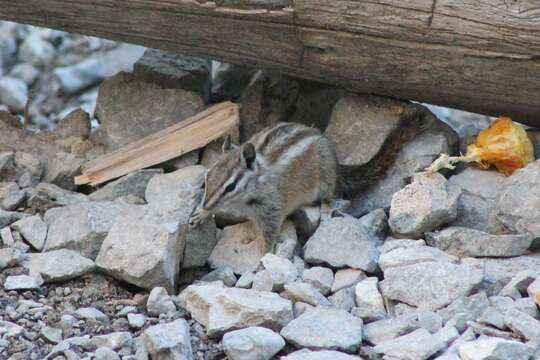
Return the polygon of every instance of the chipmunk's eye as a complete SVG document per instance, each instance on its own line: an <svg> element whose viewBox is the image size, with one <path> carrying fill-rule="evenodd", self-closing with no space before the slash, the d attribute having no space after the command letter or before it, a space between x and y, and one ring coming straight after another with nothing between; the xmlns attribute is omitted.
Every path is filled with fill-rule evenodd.
<svg viewBox="0 0 540 360"><path fill-rule="evenodd" d="M225 189L225 191L226 193L234 191L234 190L236 186L236 182L233 182L229 184Z"/></svg>

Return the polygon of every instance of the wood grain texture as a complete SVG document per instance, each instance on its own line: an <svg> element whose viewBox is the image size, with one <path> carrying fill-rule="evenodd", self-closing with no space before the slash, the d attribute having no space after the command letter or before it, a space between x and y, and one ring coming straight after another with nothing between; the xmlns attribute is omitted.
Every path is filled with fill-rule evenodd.
<svg viewBox="0 0 540 360"><path fill-rule="evenodd" d="M494 115L510 115L516 120L540 127L540 2L536 0L335 0L224 0L213 2L193 0L0 0L0 19L32 24L145 45L170 51L277 70L291 75L343 86L354 91L392 96Z"/></svg>

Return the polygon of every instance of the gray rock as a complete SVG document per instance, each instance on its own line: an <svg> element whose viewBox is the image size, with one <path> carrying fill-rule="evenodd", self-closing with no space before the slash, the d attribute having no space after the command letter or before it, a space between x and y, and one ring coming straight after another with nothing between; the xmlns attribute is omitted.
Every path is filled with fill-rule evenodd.
<svg viewBox="0 0 540 360"><path fill-rule="evenodd" d="M377 246L380 246L384 241L387 234L389 230L388 222L388 218L384 209L376 209L363 216L359 219L361 225L370 237L377 241Z"/></svg>
<svg viewBox="0 0 540 360"><path fill-rule="evenodd" d="M74 314L77 318L86 320L90 320L104 322L108 321L108 317L104 313L97 309L92 307L86 307L84 308L80 308L76 310Z"/></svg>
<svg viewBox="0 0 540 360"><path fill-rule="evenodd" d="M540 291L540 278L538 278L532 282L527 288L527 293L531 298L535 298L535 297Z"/></svg>
<svg viewBox="0 0 540 360"><path fill-rule="evenodd" d="M527 290L528 286L534 282L536 278L535 274L530 270L523 270L515 275L504 287L499 294L501 296L506 296L510 297L514 299L518 299L522 297L522 294L527 294Z"/></svg>
<svg viewBox="0 0 540 360"><path fill-rule="evenodd" d="M442 329L440 332L432 335L426 330L422 328L400 337L378 345L374 347L375 352L391 357L402 359L415 359L422 360L427 359L431 356L447 346L447 344L456 339L460 335L455 328Z"/></svg>
<svg viewBox="0 0 540 360"><path fill-rule="evenodd" d="M502 309L506 326L526 339L529 340L540 341L540 321L523 312L516 309L511 308Z"/></svg>
<svg viewBox="0 0 540 360"><path fill-rule="evenodd" d="M151 357L157 359L163 358L166 359L178 359L193 360L193 355L190 340L189 327L187 322L183 319L179 319L170 323L154 325L146 329L141 336L141 339Z"/></svg>
<svg viewBox="0 0 540 360"><path fill-rule="evenodd" d="M20 189L17 183L13 182L0 182L0 208L10 211L15 210L24 202L25 198L25 192Z"/></svg>
<svg viewBox="0 0 540 360"><path fill-rule="evenodd" d="M5 76L0 79L0 103L6 105L11 111L16 112L23 112L28 96L28 88L26 84L21 80L9 76Z"/></svg>
<svg viewBox="0 0 540 360"><path fill-rule="evenodd" d="M283 290L283 283L277 284L274 281L274 277L270 271L266 270L263 270L256 273L253 278L252 288L253 290L273 292L278 292Z"/></svg>
<svg viewBox="0 0 540 360"><path fill-rule="evenodd" d="M423 239L418 240L406 239L397 239L390 237L388 237L383 244L378 248L381 254L386 253L398 248L405 248L423 246L427 245Z"/></svg>
<svg viewBox="0 0 540 360"><path fill-rule="evenodd" d="M106 273L118 279L150 290L155 287L164 287L171 292L175 289L177 279L185 250L187 221L189 215L186 211L182 214L174 212L162 214L157 213L147 206L133 206L130 210L119 216L105 239L96 260L96 266Z"/></svg>
<svg viewBox="0 0 540 360"><path fill-rule="evenodd" d="M55 68L53 72L60 85L62 92L66 94L74 94L93 85L95 85L109 77L116 75L119 71L131 71L133 67L133 63L139 59L145 51L145 47L128 44L121 44L117 47L107 52L98 54L75 64Z"/></svg>
<svg viewBox="0 0 540 360"><path fill-rule="evenodd" d="M377 277L371 277L363 280L357 284L355 288L356 304L355 312L352 314L361 318L366 322L380 320L386 317L387 315L383 299L377 287L378 281Z"/></svg>
<svg viewBox="0 0 540 360"><path fill-rule="evenodd" d="M144 54L134 65L133 71L136 76L141 79L148 82L155 83L165 88L182 89L192 91L200 95L205 101L209 99L211 83L211 62L205 59L188 56L152 49L147 49Z"/></svg>
<svg viewBox="0 0 540 360"><path fill-rule="evenodd" d="M241 288L250 288L253 283L254 278L255 274L252 272L244 272L240 277L236 283L235 286Z"/></svg>
<svg viewBox="0 0 540 360"><path fill-rule="evenodd" d="M23 237L32 247L38 251L42 250L44 246L47 234L47 225L42 219L40 215L35 215L33 216L27 217L16 222L11 225L12 228L20 233Z"/></svg>
<svg viewBox="0 0 540 360"><path fill-rule="evenodd" d="M92 344L98 347L104 347L109 348L114 350L118 350L124 347L133 347L133 337L131 333L126 331L122 331L120 332L114 332L104 335L94 336L91 341Z"/></svg>
<svg viewBox="0 0 540 360"><path fill-rule="evenodd" d="M72 205L80 203L89 201L87 196L83 194L71 191L61 188L57 185L46 183L39 183L36 187L37 195L43 196L46 203L56 206L61 206ZM32 198L28 200L30 206L31 204Z"/></svg>
<svg viewBox="0 0 540 360"><path fill-rule="evenodd" d="M168 294L166 289L162 287L155 287L150 293L147 303L146 307L149 314L157 316L161 314L165 314L176 311L176 307L172 300L171 296Z"/></svg>
<svg viewBox="0 0 540 360"><path fill-rule="evenodd" d="M95 350L95 359L98 360L120 360L120 357L116 352L109 348L105 347L101 347Z"/></svg>
<svg viewBox="0 0 540 360"><path fill-rule="evenodd" d="M285 284L285 291L290 297L296 301L301 301L309 304L314 306L323 305L328 306L332 304L314 287L310 284L303 282L295 282L293 283Z"/></svg>
<svg viewBox="0 0 540 360"><path fill-rule="evenodd" d="M261 262L263 266L271 275L274 286L278 288L278 291L283 288L284 285L294 282L298 277L298 272L296 268L293 263L286 258L281 257L270 253L268 253L261 258Z"/></svg>
<svg viewBox="0 0 540 360"><path fill-rule="evenodd" d="M53 46L48 42L42 38L39 34L35 33L25 38L25 39L21 45L19 51L19 58L24 61L26 61L37 67L41 67L42 68L48 66L53 60L55 55L55 51Z"/></svg>
<svg viewBox="0 0 540 360"><path fill-rule="evenodd" d="M365 325L363 333L364 339L370 343L376 345L384 343L396 338L401 335L412 331L419 328L416 312L412 314L403 315L393 318L376 321Z"/></svg>
<svg viewBox="0 0 540 360"><path fill-rule="evenodd" d="M111 202L86 202L48 210L45 214L44 219L48 226L47 240L44 247L44 251L56 250L65 248L79 251L84 256L93 259L95 259L106 236L118 216L129 208L125 205Z"/></svg>
<svg viewBox="0 0 540 360"><path fill-rule="evenodd" d="M437 313L423 307L419 307L417 310L417 314L419 325L433 334L437 332L441 329L443 324L443 320L441 316Z"/></svg>
<svg viewBox="0 0 540 360"><path fill-rule="evenodd" d="M316 266L309 269L304 270L302 274L302 280L305 282L310 284L319 290L323 295L327 295L330 291L334 282L334 275L331 269L323 267Z"/></svg>
<svg viewBox="0 0 540 360"><path fill-rule="evenodd" d="M275 255L287 259L292 260L295 255L299 253L301 249L301 245L298 239L297 235L296 230L293 223L289 221L285 221L282 227L280 236L282 241L276 245Z"/></svg>
<svg viewBox="0 0 540 360"><path fill-rule="evenodd" d="M427 231L431 231L439 226L454 221L457 215L457 202L461 192L460 188L448 183L446 179L440 174L421 173L415 175L411 184L394 194L391 204L389 222L390 227L394 233L407 236L418 237Z"/></svg>
<svg viewBox="0 0 540 360"><path fill-rule="evenodd" d="M540 169L540 161L537 160L524 168L516 171L508 178L500 194L498 202L498 207L497 218L511 231L517 233L531 233L535 238L540 237L540 209L538 206L540 199L539 175Z"/></svg>
<svg viewBox="0 0 540 360"><path fill-rule="evenodd" d="M93 201L112 201L122 196L133 195L144 199L146 189L149 181L155 175L164 172L160 169L144 169L136 171L111 182L89 195L88 198Z"/></svg>
<svg viewBox="0 0 540 360"><path fill-rule="evenodd" d="M268 329L260 327L250 327L245 329L230 332L225 334L222 341L223 349L227 355L232 360L269 360L285 346L285 342L280 335Z"/></svg>
<svg viewBox="0 0 540 360"><path fill-rule="evenodd" d="M25 330L23 327L11 322L0 320L0 330L1 328L5 338L9 338L16 337L22 334Z"/></svg>
<svg viewBox="0 0 540 360"><path fill-rule="evenodd" d="M66 115L57 125L54 132L58 137L62 139L66 139L70 137L75 137L84 140L88 139L91 131L91 120L89 114L81 108L77 108ZM103 199L100 201L104 201L107 199Z"/></svg>
<svg viewBox="0 0 540 360"><path fill-rule="evenodd" d="M337 291L333 295L328 298L332 305L336 307L352 313L355 316L359 317L355 310L356 302L355 290L354 286L350 286L352 287L342 289Z"/></svg>
<svg viewBox="0 0 540 360"><path fill-rule="evenodd" d="M477 340L464 343L459 346L459 355L464 360L503 360L507 359L518 360L526 360L530 358L534 351L534 349L527 345L517 341L493 337L484 337Z"/></svg>
<svg viewBox="0 0 540 360"><path fill-rule="evenodd" d="M504 228L497 218L497 201L507 180L506 176L494 170L492 171L481 170L474 167L468 167L462 172L449 178L449 183L457 186L461 188L461 195L458 200L458 208L457 217L452 225L474 229L494 234L502 233Z"/></svg>
<svg viewBox="0 0 540 360"><path fill-rule="evenodd" d="M168 89L153 83L149 83L125 73L121 73L106 80L100 85L95 112L95 117L99 119L104 141L109 150L113 150L161 130L199 112L202 108L203 102L199 95L192 92L180 89ZM150 119L147 114L153 114Z"/></svg>
<svg viewBox="0 0 540 360"><path fill-rule="evenodd" d="M380 268L384 271L388 269L403 266L426 262L438 262L455 263L459 260L457 257L450 255L436 248L425 246L416 246L414 247L400 247L385 253L380 256L379 263Z"/></svg>
<svg viewBox="0 0 540 360"><path fill-rule="evenodd" d="M419 306L424 305L430 309L435 310L447 305L461 296L467 296L480 284L483 278L483 273L466 265L460 265L443 262L425 262L421 263L387 269L384 274L385 278L380 285L383 296L393 300L401 301L414 306Z"/></svg>
<svg viewBox="0 0 540 360"><path fill-rule="evenodd" d="M304 313L309 309L313 308L314 306L311 305L303 302L298 301L300 302L296 302L293 304L293 308L294 318L296 318L303 314Z"/></svg>
<svg viewBox="0 0 540 360"><path fill-rule="evenodd" d="M305 259L308 263L317 264L325 263L337 267L342 267L347 266L360 269L365 271L372 272L376 269L379 253L376 247L377 243L377 239L370 237L361 225L360 221L350 216L335 218L323 220L315 233L309 240L304 247L305 255Z"/></svg>
<svg viewBox="0 0 540 360"><path fill-rule="evenodd" d="M40 72L37 68L32 65L28 63L20 63L15 65L11 71L10 76L21 79L23 81L29 86L33 85L36 80L40 74Z"/></svg>
<svg viewBox="0 0 540 360"><path fill-rule="evenodd" d="M281 360L361 360L361 357L351 355L336 351L330 350L312 351L307 349L303 349L294 352L286 356L281 357Z"/></svg>
<svg viewBox="0 0 540 360"><path fill-rule="evenodd" d="M349 314L345 310L321 307L316 307L308 310L283 328L280 333L287 341L298 347L308 347L314 349L342 350L352 352L356 351L360 345L362 340L362 329L363 325L362 320Z"/></svg>
<svg viewBox="0 0 540 360"><path fill-rule="evenodd" d="M85 161L85 159L71 153L57 152L54 154L47 158L47 162L44 169L42 181L55 184L63 188L72 190L76 188L73 179L80 171L80 167Z"/></svg>
<svg viewBox="0 0 540 360"><path fill-rule="evenodd" d="M293 316L291 301L282 298L278 295L273 293L234 288L218 288L210 286L192 286L186 288L178 297L194 319L206 327L207 334L212 337L219 336L228 331L251 326L261 326L276 330L280 329L292 320Z"/></svg>
<svg viewBox="0 0 540 360"><path fill-rule="evenodd" d="M479 292L479 293L465 297L461 297L453 301L451 304L437 312L443 319L446 324L453 319L456 320L456 316L463 317L465 321L472 321L478 319L484 311L485 309L489 307L489 302L485 292Z"/></svg>
<svg viewBox="0 0 540 360"><path fill-rule="evenodd" d="M333 284L332 285L331 292L335 293L336 292L342 289L350 287L355 285L362 280L366 278L365 274L362 270L347 268L345 269L341 269L336 271Z"/></svg>
<svg viewBox="0 0 540 360"><path fill-rule="evenodd" d="M225 227L218 240L208 260L209 265L213 268L217 268L223 266L228 266L237 274L241 274L247 272L256 270L265 252L266 246L264 238L249 221L247 222L231 226Z"/></svg>
<svg viewBox="0 0 540 360"><path fill-rule="evenodd" d="M224 285L230 287L235 286L237 279L233 271L228 267L219 267L201 278L201 282L202 281L210 282L219 280L223 281Z"/></svg>
<svg viewBox="0 0 540 360"><path fill-rule="evenodd" d="M28 275L15 275L11 276L7 276L7 277L4 283L4 288L6 291L15 290L35 290L39 288L43 282L42 280Z"/></svg>
<svg viewBox="0 0 540 360"><path fill-rule="evenodd" d="M94 267L94 262L90 259L83 257L77 251L63 249L37 254L30 254L28 261L24 264L29 270L31 274L37 274L42 277L45 283L65 281L78 277L86 273L93 271Z"/></svg>
<svg viewBox="0 0 540 360"><path fill-rule="evenodd" d="M146 321L146 317L142 314L129 313L128 315L127 313L127 319L130 327L134 329L139 329L143 327Z"/></svg>
<svg viewBox="0 0 540 360"><path fill-rule="evenodd" d="M532 236L528 234L512 235L493 235L477 230L461 227L455 227L453 226L437 232L427 233L425 235L427 243L448 253L461 257L478 257L482 256L499 257L508 257L521 255L525 253L530 246L533 240Z"/></svg>
<svg viewBox="0 0 540 360"><path fill-rule="evenodd" d="M18 266L23 259L23 252L19 249L12 247L6 248L0 248L0 270L3 270L4 268Z"/></svg>
<svg viewBox="0 0 540 360"><path fill-rule="evenodd" d="M48 342L53 344L57 344L61 342L63 340L62 335L62 329L58 328L54 328L49 326L45 326L41 328L40 333L41 337Z"/></svg>
<svg viewBox="0 0 540 360"><path fill-rule="evenodd" d="M16 221L21 219L27 216L27 214L17 212L13 211L7 211L0 209L0 228L2 228L8 226Z"/></svg>

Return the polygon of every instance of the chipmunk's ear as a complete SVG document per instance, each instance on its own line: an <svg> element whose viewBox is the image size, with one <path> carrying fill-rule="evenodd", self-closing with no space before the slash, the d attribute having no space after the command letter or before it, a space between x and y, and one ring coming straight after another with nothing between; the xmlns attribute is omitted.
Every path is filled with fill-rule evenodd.
<svg viewBox="0 0 540 360"><path fill-rule="evenodd" d="M244 144L242 150L242 158L244 159L245 163L248 168L252 168L254 162L256 157L256 152L253 144L248 142L249 143Z"/></svg>

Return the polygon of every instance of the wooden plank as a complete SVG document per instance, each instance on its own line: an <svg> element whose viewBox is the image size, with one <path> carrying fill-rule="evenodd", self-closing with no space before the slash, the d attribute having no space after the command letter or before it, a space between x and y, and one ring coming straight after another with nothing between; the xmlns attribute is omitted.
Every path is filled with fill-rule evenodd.
<svg viewBox="0 0 540 360"><path fill-rule="evenodd" d="M49 0L0 0L0 18L140 44L150 47L276 70L291 75L343 86L354 91L397 97L494 115L508 115L524 123L540 126L540 5L537 0L404 0L397 2L393 0L295 0L233 0L209 2L201 0Z"/></svg>
<svg viewBox="0 0 540 360"><path fill-rule="evenodd" d="M152 166L177 157L204 146L218 138L237 129L239 125L239 105L229 102L225 102L213 106L204 111L178 123L87 163L82 166L82 175L75 177L75 184L85 184L96 185L127 174L136 170Z"/></svg>

